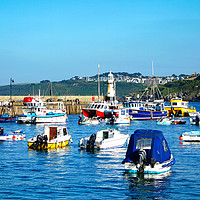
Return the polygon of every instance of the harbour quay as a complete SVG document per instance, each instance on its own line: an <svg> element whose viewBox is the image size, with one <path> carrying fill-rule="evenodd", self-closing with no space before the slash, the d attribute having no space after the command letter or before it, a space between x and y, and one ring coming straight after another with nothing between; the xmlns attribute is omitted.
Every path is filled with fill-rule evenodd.
<svg viewBox="0 0 200 200"><path fill-rule="evenodd" d="M41 97L43 96L39 97L44 101L46 102L50 101L48 102L62 101L64 104L66 108L66 113L69 115L81 114L83 108L87 107L87 104L92 102L93 100L97 100L98 97L96 96L47 96ZM0 96L0 113L2 112L2 108L9 105L10 99L13 101L13 108L16 115L20 115L23 114L22 109L26 107L23 103L23 99L28 96L12 96L12 100L10 97L11 96Z"/></svg>

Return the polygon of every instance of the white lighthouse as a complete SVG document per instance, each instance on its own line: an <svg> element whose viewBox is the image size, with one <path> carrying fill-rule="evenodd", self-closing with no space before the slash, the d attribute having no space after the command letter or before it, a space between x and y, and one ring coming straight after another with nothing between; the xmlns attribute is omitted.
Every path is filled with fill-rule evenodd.
<svg viewBox="0 0 200 200"><path fill-rule="evenodd" d="M114 104L116 97L115 86L114 77L112 73L111 74L111 70L110 73L108 75L108 89L106 99L106 101L113 102Z"/></svg>

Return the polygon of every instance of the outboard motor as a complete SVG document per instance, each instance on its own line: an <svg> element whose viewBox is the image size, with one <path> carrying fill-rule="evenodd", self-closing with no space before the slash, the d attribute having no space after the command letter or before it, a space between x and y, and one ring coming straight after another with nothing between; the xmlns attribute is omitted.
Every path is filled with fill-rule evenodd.
<svg viewBox="0 0 200 200"><path fill-rule="evenodd" d="M146 151L144 150L140 150L138 153L139 158L138 163L139 161L138 166L138 171L139 173L143 173L144 171L144 167L147 161L146 160Z"/></svg>
<svg viewBox="0 0 200 200"><path fill-rule="evenodd" d="M38 135L36 141L33 143L34 147L35 150L39 148L37 147L40 147L40 150L45 147L41 146L44 144L43 138L44 139L42 135Z"/></svg>
<svg viewBox="0 0 200 200"><path fill-rule="evenodd" d="M92 134L90 137L89 141L87 141L86 149L89 150L90 150L94 149L94 145L96 138L96 134Z"/></svg>
<svg viewBox="0 0 200 200"><path fill-rule="evenodd" d="M199 125L199 117L200 116L196 115L196 125Z"/></svg>
<svg viewBox="0 0 200 200"><path fill-rule="evenodd" d="M80 125L83 120L81 114L79 117L78 124Z"/></svg>
<svg viewBox="0 0 200 200"><path fill-rule="evenodd" d="M112 115L111 119L110 120L110 124L113 125L114 125L115 119L115 115Z"/></svg>
<svg viewBox="0 0 200 200"><path fill-rule="evenodd" d="M4 131L4 128L2 127L0 127L0 135L3 135Z"/></svg>

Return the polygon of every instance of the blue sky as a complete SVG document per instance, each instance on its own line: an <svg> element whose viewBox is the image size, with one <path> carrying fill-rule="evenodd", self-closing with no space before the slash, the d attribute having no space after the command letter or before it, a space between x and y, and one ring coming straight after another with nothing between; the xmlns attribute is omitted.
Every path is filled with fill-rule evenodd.
<svg viewBox="0 0 200 200"><path fill-rule="evenodd" d="M177 74L191 74L195 72L200 72L200 0L194 0L98 0L9 0L0 0L0 85L5 85L9 84L9 79L13 78L16 83L24 83L37 82L44 80L58 81L76 76L91 76L97 74L97 65L100 64L100 73L111 71L115 72L122 71L132 73L139 72L145 75L151 75L151 62L154 61L154 69L155 75L159 76Z"/></svg>

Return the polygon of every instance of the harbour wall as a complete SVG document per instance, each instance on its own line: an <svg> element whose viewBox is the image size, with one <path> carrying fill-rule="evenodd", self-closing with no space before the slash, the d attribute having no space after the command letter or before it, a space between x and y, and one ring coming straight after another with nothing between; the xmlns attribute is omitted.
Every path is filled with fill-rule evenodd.
<svg viewBox="0 0 200 200"><path fill-rule="evenodd" d="M54 97L49 96L41 97L41 99L44 101L50 100L48 101L63 101L64 104L66 109L66 113L69 115L81 114L82 112L82 108L88 107L87 106L87 104L92 102L92 98L98 99L97 98L99 97L95 96L52 96ZM13 108L16 116L17 115L23 114L22 109L27 107L23 105L23 98L28 96L12 96L13 104ZM0 108L0 114L2 113L2 109L4 108L3 104L8 103L10 98L9 96L0 96L0 103L1 101ZM6 110L7 113L11 112L11 110Z"/></svg>

